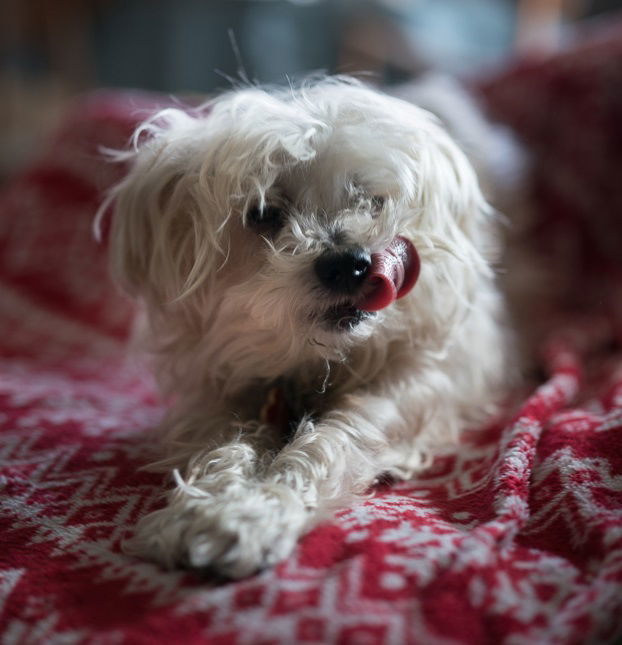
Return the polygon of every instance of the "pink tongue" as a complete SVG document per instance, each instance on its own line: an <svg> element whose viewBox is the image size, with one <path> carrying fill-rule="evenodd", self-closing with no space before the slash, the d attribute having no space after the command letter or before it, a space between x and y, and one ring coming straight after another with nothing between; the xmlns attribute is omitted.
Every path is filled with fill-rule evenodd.
<svg viewBox="0 0 622 645"><path fill-rule="evenodd" d="M406 295L414 286L418 278L420 269L420 262L418 254L413 244L406 238L397 235L386 250L371 255L372 266L367 279L369 290L355 306L359 309L365 311L378 311L388 306L397 299Z"/></svg>

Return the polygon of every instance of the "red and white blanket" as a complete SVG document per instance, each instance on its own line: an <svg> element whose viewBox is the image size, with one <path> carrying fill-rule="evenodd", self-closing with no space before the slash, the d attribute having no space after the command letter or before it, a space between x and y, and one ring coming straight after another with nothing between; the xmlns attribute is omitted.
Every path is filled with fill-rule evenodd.
<svg viewBox="0 0 622 645"><path fill-rule="evenodd" d="M119 176L120 168L102 162L97 146L120 147L152 99L101 94L79 103L60 135L35 166L12 181L0 199L0 636L2 644L239 643L449 644L454 643L608 643L622 633L622 389L620 256L622 185L622 48L614 43L580 55L522 67L483 88L490 106L522 132L540 159L537 175L542 224L537 241L563 268L573 286L550 327L550 338L543 348L543 383L503 422L467 434L457 454L441 457L416 481L383 486L307 535L287 561L250 579L224 585L125 556L119 545L138 517L162 503L163 478L137 470L151 459L151 430L163 411L149 376L124 357L124 343L132 318L132 308L108 281L103 250L91 239L92 218L104 189ZM565 244L556 247L561 229Z"/></svg>

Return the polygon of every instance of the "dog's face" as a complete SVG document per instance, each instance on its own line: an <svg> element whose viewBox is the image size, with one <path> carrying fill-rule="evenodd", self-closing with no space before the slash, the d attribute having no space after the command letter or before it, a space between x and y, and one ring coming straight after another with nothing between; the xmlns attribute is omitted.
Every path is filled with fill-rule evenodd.
<svg viewBox="0 0 622 645"><path fill-rule="evenodd" d="M469 162L431 115L404 102L381 95L352 82L328 80L304 89L273 92L250 88L223 96L197 117L175 110L165 111L144 128L152 135L139 146L133 168L118 190L112 236L114 269L129 291L146 299L163 351L178 355L188 371L205 371L227 383L288 374L315 360L343 360L353 346L380 345L408 337L412 343L437 347L460 318L487 267L482 258L486 206Z"/></svg>

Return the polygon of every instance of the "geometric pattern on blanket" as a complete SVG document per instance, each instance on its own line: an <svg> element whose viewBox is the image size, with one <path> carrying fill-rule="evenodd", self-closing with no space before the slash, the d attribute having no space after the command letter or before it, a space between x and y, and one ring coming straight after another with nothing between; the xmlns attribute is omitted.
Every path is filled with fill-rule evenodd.
<svg viewBox="0 0 622 645"><path fill-rule="evenodd" d="M568 344L553 345L549 357L551 378L521 405L512 422L469 434L458 454L442 456L416 481L380 486L370 498L355 504L305 537L287 562L247 580L220 585L125 556L119 545L138 517L161 504L162 477L137 471L151 457L146 430L157 422L162 410L145 375L126 366L76 360L48 369L36 361L7 359L2 362L0 437L1 478L0 630L6 643L144 643L148 642L273 643L526 643L610 642L622 625L622 371L612 372L594 396L577 408L566 408L579 389L579 360Z"/></svg>
<svg viewBox="0 0 622 645"><path fill-rule="evenodd" d="M145 369L126 360L123 343L132 322L132 307L108 282L103 251L93 243L89 227L102 190L122 172L96 156L97 144L121 147L134 123L154 101L148 97L126 98L100 94L77 106L66 127L37 164L12 182L0 200L0 632L2 643L366 643L607 643L622 633L622 360L614 345L620 339L615 271L602 275L600 293L608 305L598 314L559 311L543 349L543 383L491 426L466 433L458 452L439 456L425 473L410 482L387 482L304 537L288 560L247 580L223 583L125 556L120 545L139 517L159 506L168 481L138 469L153 458L151 433L165 409Z"/></svg>

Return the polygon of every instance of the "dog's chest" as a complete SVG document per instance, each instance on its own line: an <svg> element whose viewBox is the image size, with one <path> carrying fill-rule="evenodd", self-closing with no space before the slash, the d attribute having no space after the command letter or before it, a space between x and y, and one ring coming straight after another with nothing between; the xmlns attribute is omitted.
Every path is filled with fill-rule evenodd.
<svg viewBox="0 0 622 645"><path fill-rule="evenodd" d="M247 419L257 419L262 423L277 428L285 437L289 437L303 417L319 417L329 408L335 395L334 389L323 375L316 378L309 377L305 379L281 377L266 384L257 384L247 389L236 397L235 406Z"/></svg>

